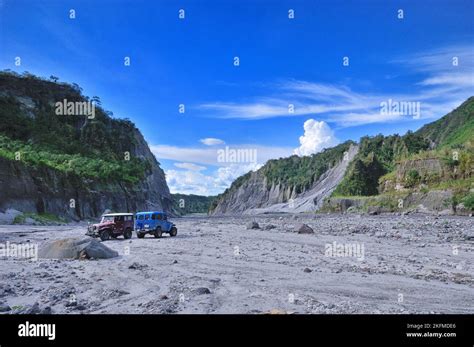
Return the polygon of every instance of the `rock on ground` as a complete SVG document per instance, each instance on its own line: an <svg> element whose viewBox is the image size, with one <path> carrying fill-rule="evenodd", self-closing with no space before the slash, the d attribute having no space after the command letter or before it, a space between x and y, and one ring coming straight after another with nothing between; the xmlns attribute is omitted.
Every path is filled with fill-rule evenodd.
<svg viewBox="0 0 474 347"><path fill-rule="evenodd" d="M299 225L295 228L295 232L297 232L299 234L313 234L314 232L314 231L311 227L304 223Z"/></svg>
<svg viewBox="0 0 474 347"><path fill-rule="evenodd" d="M95 239L91 238L78 239L76 238L69 238L65 239L62 239L49 242L41 246L38 252L38 257L48 259L107 259L119 256L118 252L114 251Z"/></svg>
<svg viewBox="0 0 474 347"><path fill-rule="evenodd" d="M247 229L260 229L260 227L258 223L254 221L251 222L246 225Z"/></svg>

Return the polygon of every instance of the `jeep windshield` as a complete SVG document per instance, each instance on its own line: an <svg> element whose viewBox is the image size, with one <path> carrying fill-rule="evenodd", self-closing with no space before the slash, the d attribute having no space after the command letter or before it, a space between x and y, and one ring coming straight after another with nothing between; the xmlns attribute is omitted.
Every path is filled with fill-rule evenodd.
<svg viewBox="0 0 474 347"><path fill-rule="evenodd" d="M114 216L102 216L101 223L114 222Z"/></svg>

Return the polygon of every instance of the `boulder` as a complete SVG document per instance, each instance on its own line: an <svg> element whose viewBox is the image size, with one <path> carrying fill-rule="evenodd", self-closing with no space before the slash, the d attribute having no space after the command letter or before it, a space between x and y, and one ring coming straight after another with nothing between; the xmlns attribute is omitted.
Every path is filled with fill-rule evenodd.
<svg viewBox="0 0 474 347"><path fill-rule="evenodd" d="M455 214L458 215L466 216L470 216L471 212L471 209L464 207L466 206L462 203L461 203L457 205L455 210Z"/></svg>
<svg viewBox="0 0 474 347"><path fill-rule="evenodd" d="M148 267L148 265L146 264L140 264L136 262L132 263L128 268L134 270L142 270Z"/></svg>
<svg viewBox="0 0 474 347"><path fill-rule="evenodd" d="M11 311L11 307L5 304L0 304L0 312L6 312Z"/></svg>
<svg viewBox="0 0 474 347"><path fill-rule="evenodd" d="M32 305L28 305L23 307L19 307L15 309L13 313L16 314L24 314L31 315L38 314L42 314L42 310L40 309L39 304L40 303L36 302Z"/></svg>
<svg viewBox="0 0 474 347"><path fill-rule="evenodd" d="M192 291L194 293L192 294L198 295L202 295L211 294L211 292L208 288L204 287L200 287L198 288L197 288Z"/></svg>
<svg viewBox="0 0 474 347"><path fill-rule="evenodd" d="M249 223L248 223L246 227L248 229L260 229L260 227L258 223L254 221L253 221Z"/></svg>
<svg viewBox="0 0 474 347"><path fill-rule="evenodd" d="M22 214L23 213L19 211L14 209L8 209L4 212L1 212L0 210L0 224L12 224L15 219L17 216Z"/></svg>
<svg viewBox="0 0 474 347"><path fill-rule="evenodd" d="M306 224L301 224L297 226L296 225L295 232L297 232L299 234L313 234L314 232L314 231L311 227Z"/></svg>
<svg viewBox="0 0 474 347"><path fill-rule="evenodd" d="M92 238L76 239L78 238L67 238L48 242L41 246L38 252L39 258L54 259L105 259L117 257L119 253L109 248L102 243Z"/></svg>
<svg viewBox="0 0 474 347"><path fill-rule="evenodd" d="M381 212L380 208L377 206L369 206L367 210L368 214L371 215L379 215Z"/></svg>
<svg viewBox="0 0 474 347"><path fill-rule="evenodd" d="M474 232L472 231L468 231L463 234L465 235L463 235L465 240L474 241Z"/></svg>

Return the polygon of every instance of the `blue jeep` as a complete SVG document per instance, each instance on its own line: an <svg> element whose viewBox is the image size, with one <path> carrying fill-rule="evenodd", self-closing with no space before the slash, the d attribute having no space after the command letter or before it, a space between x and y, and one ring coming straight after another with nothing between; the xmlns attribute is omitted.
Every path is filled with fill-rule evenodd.
<svg viewBox="0 0 474 347"><path fill-rule="evenodd" d="M169 233L169 235L173 237L177 235L177 229L174 223L169 222L167 218L167 214L163 212L154 211L150 212L140 212L136 213L135 224L135 230L138 238L143 238L147 234L153 234L156 238L160 238L163 233Z"/></svg>

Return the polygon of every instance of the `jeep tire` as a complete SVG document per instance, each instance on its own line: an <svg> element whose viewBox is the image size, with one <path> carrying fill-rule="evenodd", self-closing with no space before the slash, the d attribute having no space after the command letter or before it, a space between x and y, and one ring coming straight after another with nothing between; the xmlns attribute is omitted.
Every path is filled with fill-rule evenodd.
<svg viewBox="0 0 474 347"><path fill-rule="evenodd" d="M142 238L144 238L145 234L140 232L137 232L137 237L141 239Z"/></svg>
<svg viewBox="0 0 474 347"><path fill-rule="evenodd" d="M124 239L131 239L132 237L132 230L130 229L126 229L124 232Z"/></svg>
<svg viewBox="0 0 474 347"><path fill-rule="evenodd" d="M157 227L154 233L155 238L161 238L162 236L162 231L160 227Z"/></svg>
<svg viewBox="0 0 474 347"><path fill-rule="evenodd" d="M170 234L171 237L173 237L177 235L177 229L176 227L172 227L169 234Z"/></svg>
<svg viewBox="0 0 474 347"><path fill-rule="evenodd" d="M110 239L111 238L111 234L109 230L106 229L101 232L99 236L102 241L106 241Z"/></svg>

